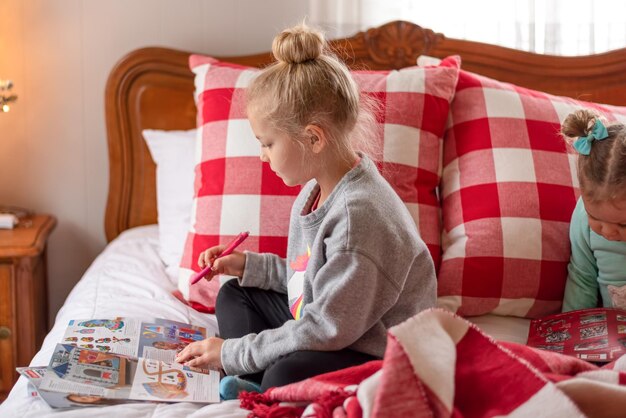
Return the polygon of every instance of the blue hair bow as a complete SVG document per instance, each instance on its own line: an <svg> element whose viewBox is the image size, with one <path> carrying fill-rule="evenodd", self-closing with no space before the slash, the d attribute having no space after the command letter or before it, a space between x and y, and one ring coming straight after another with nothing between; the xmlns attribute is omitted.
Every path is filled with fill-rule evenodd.
<svg viewBox="0 0 626 418"><path fill-rule="evenodd" d="M590 154L592 142L595 140L602 140L607 138L608 134L607 130L605 126L600 120L601 119L596 119L593 127L590 133L586 137L582 136L577 139L573 144L574 148L582 155L588 155Z"/></svg>

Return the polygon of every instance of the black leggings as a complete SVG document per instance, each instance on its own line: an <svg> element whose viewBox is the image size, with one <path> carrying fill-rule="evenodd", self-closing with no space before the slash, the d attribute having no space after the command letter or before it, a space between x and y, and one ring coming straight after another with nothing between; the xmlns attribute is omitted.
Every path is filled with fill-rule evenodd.
<svg viewBox="0 0 626 418"><path fill-rule="evenodd" d="M287 295L272 291L251 287L241 287L237 280L230 280L223 285L219 291L216 303L216 313L220 335L224 339L241 337L251 333L259 333L264 330L281 327L287 320L293 319L288 307ZM321 374L379 359L377 357L348 349L337 351L299 351L288 354L281 357L264 371L242 377L260 384L264 392L269 387L281 386Z"/></svg>

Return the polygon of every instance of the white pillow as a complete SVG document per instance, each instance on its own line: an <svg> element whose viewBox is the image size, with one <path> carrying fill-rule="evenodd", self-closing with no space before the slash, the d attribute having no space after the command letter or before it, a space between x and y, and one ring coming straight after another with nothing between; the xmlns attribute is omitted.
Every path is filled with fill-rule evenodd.
<svg viewBox="0 0 626 418"><path fill-rule="evenodd" d="M165 265L177 270L181 259L187 233L189 229L194 190L194 174L195 154L197 129L185 131L166 131L145 129L142 133L153 159L156 164L157 202L159 237L159 254ZM176 276L176 272L168 272Z"/></svg>

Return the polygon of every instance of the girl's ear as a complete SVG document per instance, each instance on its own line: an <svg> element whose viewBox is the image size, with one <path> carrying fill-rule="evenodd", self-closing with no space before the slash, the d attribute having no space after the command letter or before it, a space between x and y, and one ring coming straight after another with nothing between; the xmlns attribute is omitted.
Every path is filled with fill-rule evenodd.
<svg viewBox="0 0 626 418"><path fill-rule="evenodd" d="M309 146L314 154L320 153L328 144L328 139L323 129L316 125L310 124L305 127L305 138L306 136L305 144Z"/></svg>

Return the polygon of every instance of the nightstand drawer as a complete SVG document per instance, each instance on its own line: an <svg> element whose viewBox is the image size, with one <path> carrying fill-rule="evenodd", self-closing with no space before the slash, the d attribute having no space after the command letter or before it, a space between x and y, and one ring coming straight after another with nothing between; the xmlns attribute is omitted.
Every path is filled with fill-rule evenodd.
<svg viewBox="0 0 626 418"><path fill-rule="evenodd" d="M16 358L15 345L16 338L14 318L14 291L13 287L14 267L12 264L0 263L0 396L9 392L15 380L15 371L14 367Z"/></svg>

